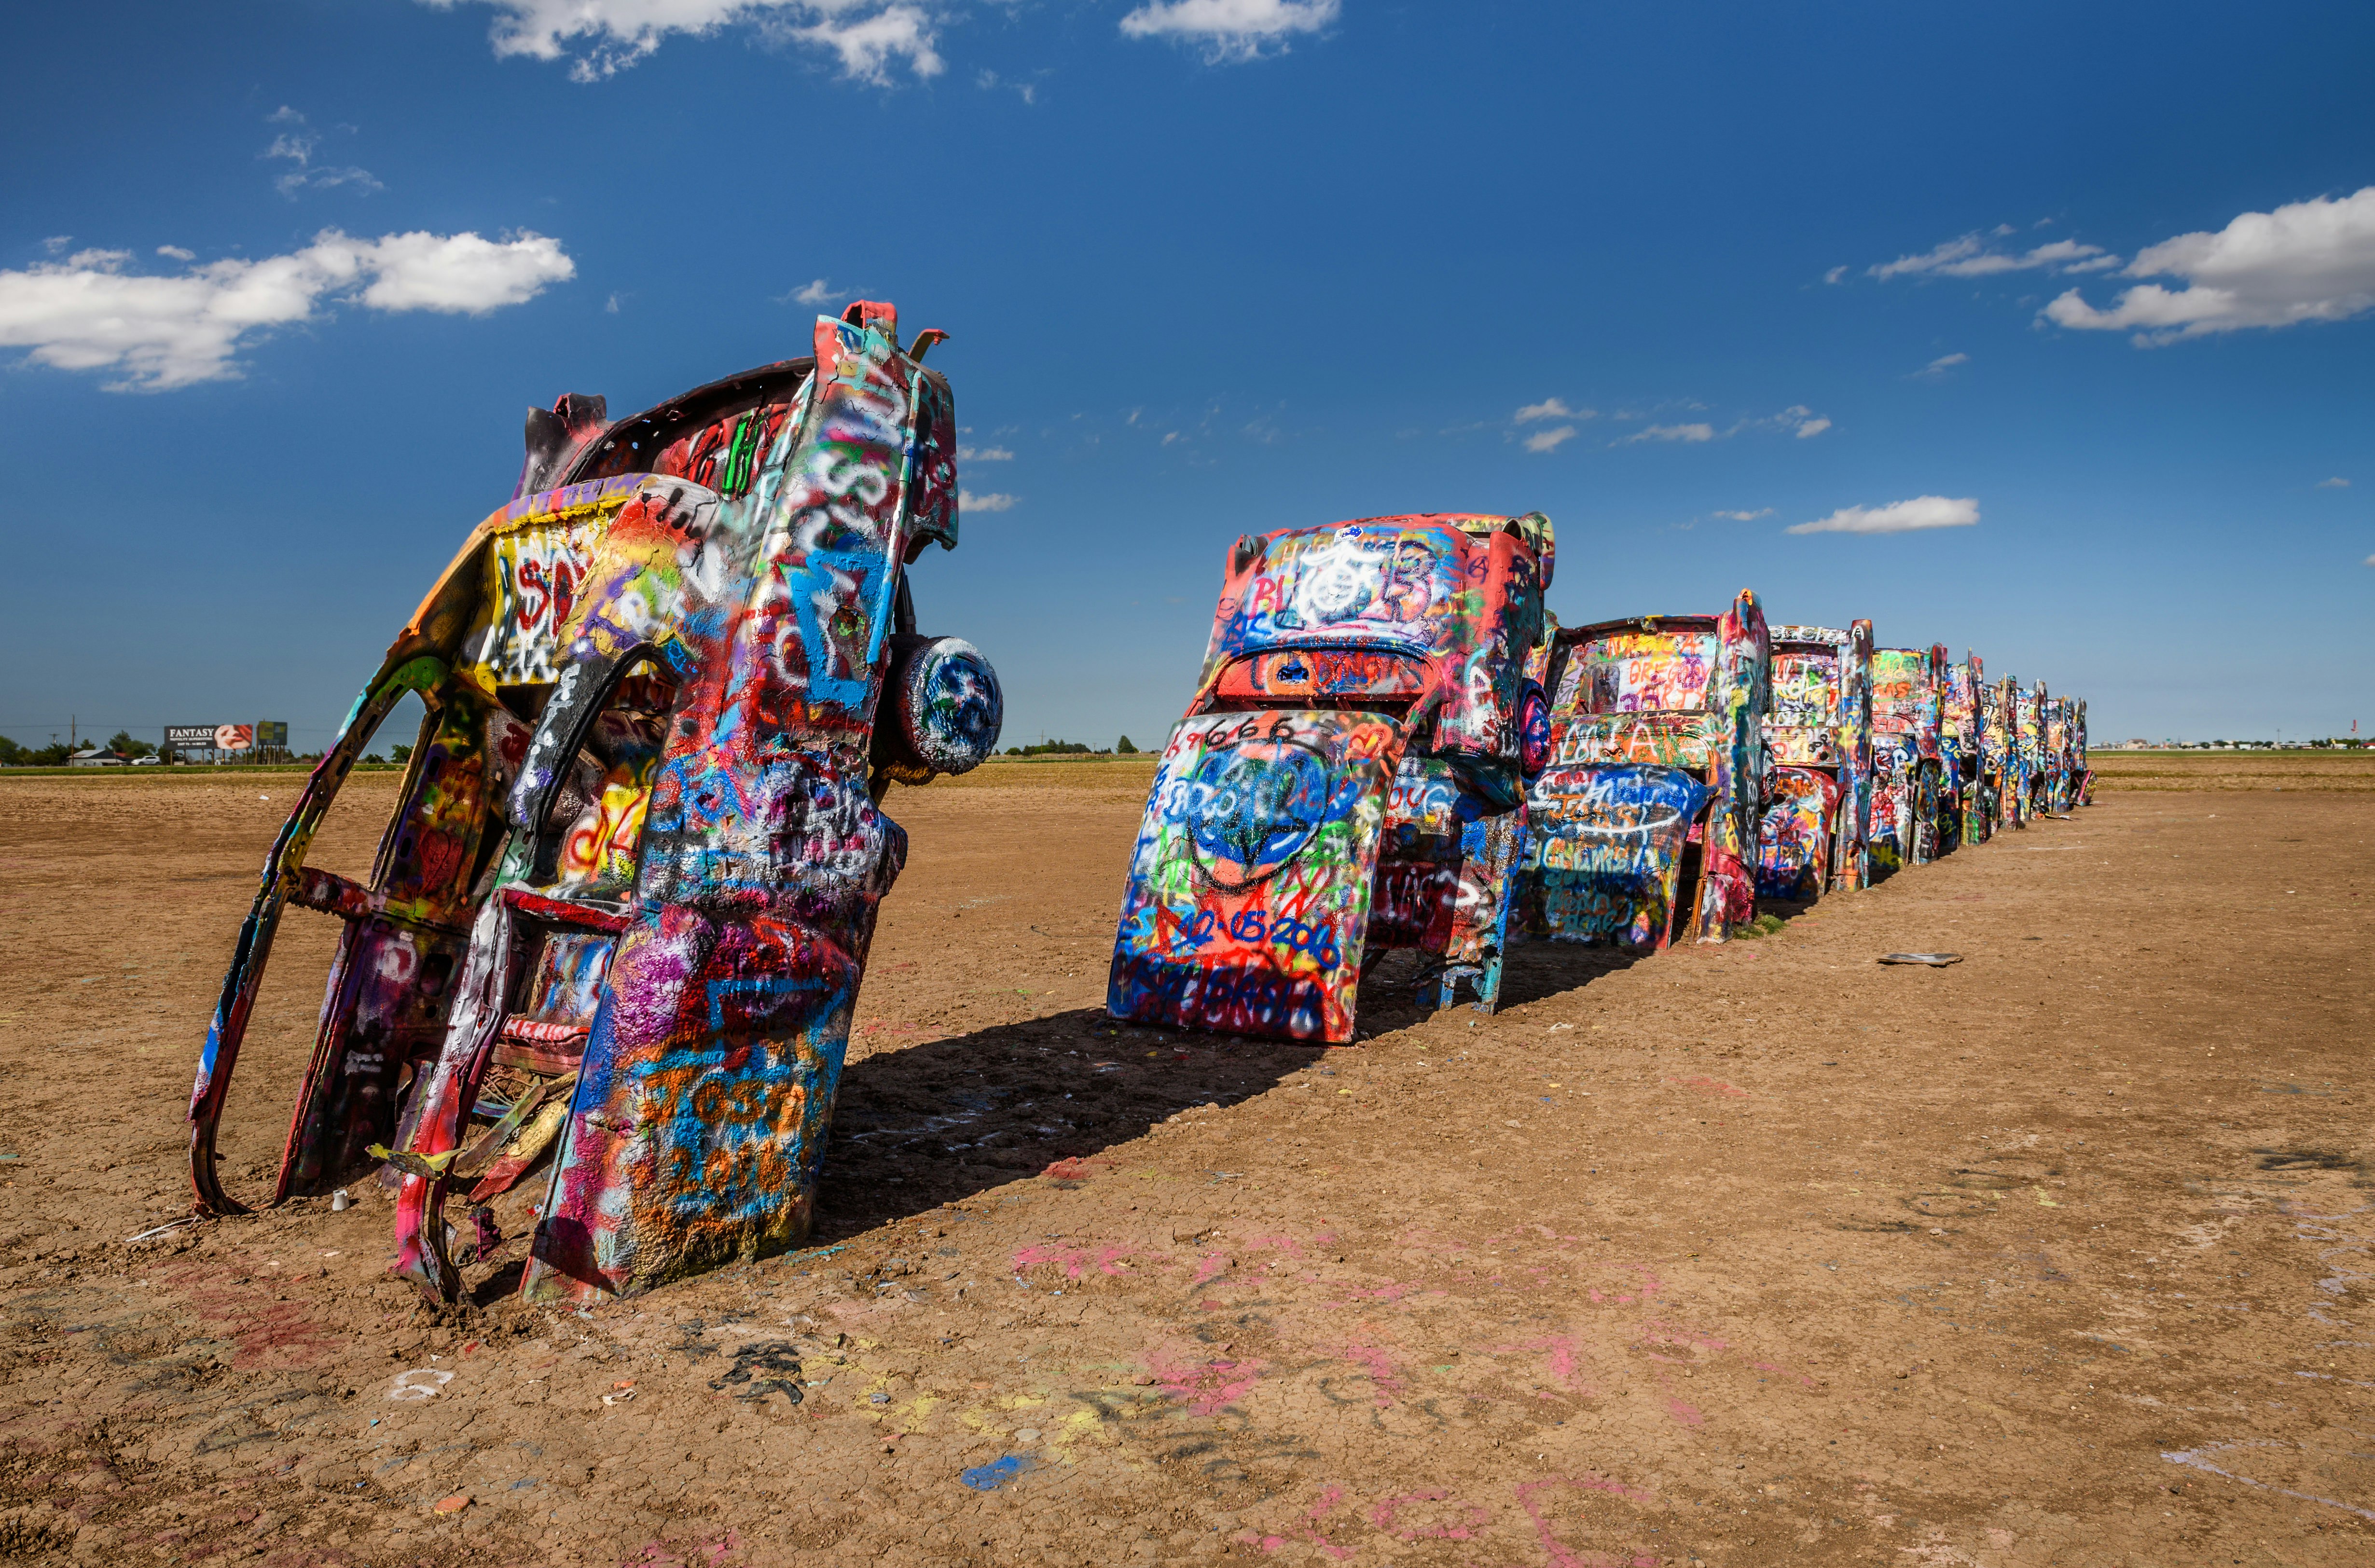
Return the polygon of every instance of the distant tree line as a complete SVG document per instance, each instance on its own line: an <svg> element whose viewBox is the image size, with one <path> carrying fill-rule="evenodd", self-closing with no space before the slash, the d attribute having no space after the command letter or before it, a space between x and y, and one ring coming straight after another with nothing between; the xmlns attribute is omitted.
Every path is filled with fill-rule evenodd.
<svg viewBox="0 0 2375 1568"><path fill-rule="evenodd" d="M1062 740L1046 741L1027 746L1010 747L1003 755L1014 757L1047 755L1137 755L1139 750L1125 734L1109 753L1101 753L1087 744Z"/></svg>

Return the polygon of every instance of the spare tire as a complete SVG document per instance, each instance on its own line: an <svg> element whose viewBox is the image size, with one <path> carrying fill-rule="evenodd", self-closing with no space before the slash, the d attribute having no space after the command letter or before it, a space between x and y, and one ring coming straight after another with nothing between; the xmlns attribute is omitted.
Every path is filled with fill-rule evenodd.
<svg viewBox="0 0 2375 1568"><path fill-rule="evenodd" d="M994 753L1002 725L1002 693L993 668L976 648L961 638L893 635L891 658L873 734L872 761L892 778L908 784L924 784L936 774L965 773Z"/></svg>

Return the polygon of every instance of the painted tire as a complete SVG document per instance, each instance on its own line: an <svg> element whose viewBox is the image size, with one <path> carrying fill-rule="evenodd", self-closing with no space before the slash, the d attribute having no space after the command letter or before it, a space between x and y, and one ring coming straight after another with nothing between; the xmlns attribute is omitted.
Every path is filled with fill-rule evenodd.
<svg viewBox="0 0 2375 1568"><path fill-rule="evenodd" d="M966 773L993 753L1002 726L1002 692L993 668L978 650L962 638L899 638L886 686L886 711L878 721L878 737L888 741L899 772Z"/></svg>
<svg viewBox="0 0 2375 1568"><path fill-rule="evenodd" d="M1540 685L1529 679L1524 686L1518 709L1520 768L1523 775L1530 780L1539 775L1549 763L1554 749L1554 735L1548 702Z"/></svg>

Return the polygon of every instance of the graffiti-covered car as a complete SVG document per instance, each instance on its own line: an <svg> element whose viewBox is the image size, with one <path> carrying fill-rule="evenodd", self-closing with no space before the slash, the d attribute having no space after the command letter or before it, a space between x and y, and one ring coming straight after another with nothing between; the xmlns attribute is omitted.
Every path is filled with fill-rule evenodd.
<svg viewBox="0 0 2375 1568"><path fill-rule="evenodd" d="M1983 743L1994 774L1993 828L2026 828L2030 815L2028 785L2031 761L2021 743L2021 689L2016 678L2007 675L1986 687L1989 714Z"/></svg>
<svg viewBox="0 0 2375 1568"><path fill-rule="evenodd" d="M1356 1034L1358 979L1372 956L1392 948L1418 949L1441 966L1445 999L1463 976L1488 1008L1496 996L1512 864L1522 828L1523 775L1548 753L1541 693L1526 683L1525 656L1541 633L1542 592L1554 567L1553 528L1545 516L1402 514L1240 537L1232 548L1197 691L1164 749L1131 860L1109 977L1107 1010L1125 1020L1222 1032L1342 1043Z"/></svg>
<svg viewBox="0 0 2375 1568"><path fill-rule="evenodd" d="M1518 925L1526 937L1661 949L1674 941L1719 942L1755 917L1755 875L1770 646L1768 630L1754 593L1743 591L1723 614L1638 617L1556 631L1539 658L1544 690L1551 691L1551 761L1527 789L1528 829L1519 885Z"/></svg>
<svg viewBox="0 0 2375 1568"><path fill-rule="evenodd" d="M1875 650L1873 660L1874 786L1869 834L1873 863L1885 869L1928 863L1940 853L1939 822L1952 802L1939 739L1947 660L1943 645L1929 649L1888 648Z"/></svg>
<svg viewBox="0 0 2375 1568"><path fill-rule="evenodd" d="M1857 619L1848 630L1790 625L1772 628L1767 707L1762 724L1768 782L1759 826L1755 883L1760 899L1814 901L1826 890L1853 890L1866 886L1870 875L1865 840L1872 776L1871 690L1872 622Z"/></svg>
<svg viewBox="0 0 2375 1568"><path fill-rule="evenodd" d="M2049 693L2043 681L2016 690L2015 743L2024 761L2024 821L2050 813L2053 779L2059 769L2048 749L2046 730Z"/></svg>
<svg viewBox="0 0 2375 1568"><path fill-rule="evenodd" d="M1952 789L1957 809L1945 815L1941 824L1941 838L1957 843L1982 843L1991 837L1999 783L1992 772L1988 734L1989 700L1980 656L1967 650L1966 660L1947 667L1941 700L1940 747L1944 775Z"/></svg>
<svg viewBox="0 0 2375 1568"><path fill-rule="evenodd" d="M2092 806L2095 776L2090 765L2087 734L2087 702L2083 699L2072 700L2067 730L2067 769L2073 781L2072 799L2074 806Z"/></svg>
<svg viewBox="0 0 2375 1568"><path fill-rule="evenodd" d="M809 1224L821 1154L878 905L905 861L905 833L878 806L889 783L964 771L992 749L1001 709L995 676L967 643L916 635L905 571L928 544L957 542L953 407L946 379L920 364L937 332L902 348L893 308L866 301L814 324L812 355L727 378L614 423L599 399L572 395L528 418L526 458L513 500L479 524L366 685L272 849L208 1034L190 1107L192 1176L203 1212L239 1211L215 1169L218 1128L279 918L290 904L346 922L272 1197L324 1193L378 1166L396 1193L397 1268L434 1301L453 1298L460 1263L497 1242L490 1211L474 1207L454 1247L443 1211L451 1195L479 1205L549 1163L521 1290L547 1301L623 1293L796 1244ZM408 692L428 710L368 882L305 866L308 842L373 732Z"/></svg>

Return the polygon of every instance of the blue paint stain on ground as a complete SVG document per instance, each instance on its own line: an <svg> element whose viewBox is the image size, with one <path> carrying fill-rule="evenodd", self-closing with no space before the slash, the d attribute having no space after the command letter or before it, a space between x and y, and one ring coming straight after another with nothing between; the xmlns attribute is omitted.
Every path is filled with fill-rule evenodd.
<svg viewBox="0 0 2375 1568"><path fill-rule="evenodd" d="M959 1479L965 1487L981 1491L994 1491L1036 1468L1038 1462L1032 1456L1007 1455L989 1464L963 1471Z"/></svg>

